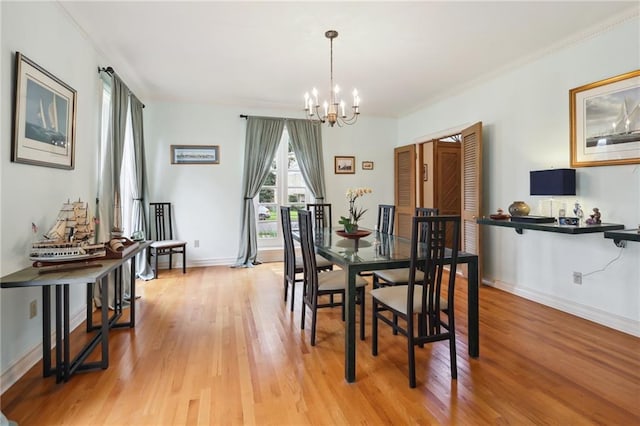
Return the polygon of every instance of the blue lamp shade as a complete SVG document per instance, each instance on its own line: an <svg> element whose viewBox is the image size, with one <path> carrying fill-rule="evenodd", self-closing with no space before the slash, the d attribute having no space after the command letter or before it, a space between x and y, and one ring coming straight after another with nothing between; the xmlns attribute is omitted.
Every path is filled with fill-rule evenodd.
<svg viewBox="0 0 640 426"><path fill-rule="evenodd" d="M530 171L530 195L576 195L576 173L575 169L549 169L551 170Z"/></svg>

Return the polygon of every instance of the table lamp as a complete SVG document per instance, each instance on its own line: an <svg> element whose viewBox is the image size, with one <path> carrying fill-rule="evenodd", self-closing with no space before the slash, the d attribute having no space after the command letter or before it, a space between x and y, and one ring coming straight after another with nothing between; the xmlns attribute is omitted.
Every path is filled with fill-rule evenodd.
<svg viewBox="0 0 640 426"><path fill-rule="evenodd" d="M549 170L530 171L530 195L563 196L576 195L576 169L549 169ZM553 217L553 196L550 201L550 206L551 214Z"/></svg>

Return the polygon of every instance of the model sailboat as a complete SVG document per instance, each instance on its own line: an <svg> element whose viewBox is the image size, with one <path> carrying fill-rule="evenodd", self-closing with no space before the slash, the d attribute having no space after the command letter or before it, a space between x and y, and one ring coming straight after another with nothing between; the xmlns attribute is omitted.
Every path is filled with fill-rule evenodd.
<svg viewBox="0 0 640 426"><path fill-rule="evenodd" d="M33 243L30 255L30 260L46 262L57 262L90 259L96 257L102 257L106 255L105 244L92 244L90 240L95 236L94 220L89 217L88 204L79 200L77 201L64 203L58 215L56 222L48 232L44 234L44 240Z"/></svg>

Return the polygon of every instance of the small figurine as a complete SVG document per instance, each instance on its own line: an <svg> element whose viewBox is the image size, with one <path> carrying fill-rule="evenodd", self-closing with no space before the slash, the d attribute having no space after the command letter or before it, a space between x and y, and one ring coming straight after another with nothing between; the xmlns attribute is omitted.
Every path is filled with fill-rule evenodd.
<svg viewBox="0 0 640 426"><path fill-rule="evenodd" d="M583 210L582 210L580 205L578 201L574 204L574 208L573 210L574 214L579 220L581 222L584 215Z"/></svg>
<svg viewBox="0 0 640 426"><path fill-rule="evenodd" d="M601 215L599 211L599 208L595 207L594 209L593 207L593 214L590 215L590 218L586 220L586 223L590 225L599 224L601 224Z"/></svg>

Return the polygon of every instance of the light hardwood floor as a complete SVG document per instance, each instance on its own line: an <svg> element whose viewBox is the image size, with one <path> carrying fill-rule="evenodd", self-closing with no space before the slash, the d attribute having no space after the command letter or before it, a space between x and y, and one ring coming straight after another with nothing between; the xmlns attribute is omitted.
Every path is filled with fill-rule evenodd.
<svg viewBox="0 0 640 426"><path fill-rule="evenodd" d="M71 425L366 424L403 424L520 425L531 424L578 425L593 424L626 425L640 424L640 340L489 287L481 287L480 359L470 359L467 354L466 283L459 282L456 296L458 327L458 381L450 379L448 347L444 341L417 350L417 389L408 388L406 340L381 325L378 358L370 354L370 318L367 314L367 339L357 346L357 383L349 384L344 381L343 353L344 333L339 308L320 310L316 347L310 347L308 329L300 331L300 300L296 300L296 311L291 313L282 300L282 263L272 263L245 270L225 267L191 268L185 276L179 270L161 271L159 279L138 284L144 294L139 304L137 328L112 331L110 342L110 366L107 370L75 374L68 383L56 385L54 378L42 378L40 363L1 396L1 412L21 425ZM77 344L86 336L82 326L72 334Z"/></svg>

